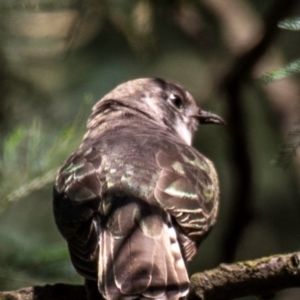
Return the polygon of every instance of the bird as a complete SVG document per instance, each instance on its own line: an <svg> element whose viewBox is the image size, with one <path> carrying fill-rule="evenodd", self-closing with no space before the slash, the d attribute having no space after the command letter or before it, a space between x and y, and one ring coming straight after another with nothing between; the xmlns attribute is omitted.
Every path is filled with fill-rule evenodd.
<svg viewBox="0 0 300 300"><path fill-rule="evenodd" d="M200 124L225 124L224 120L217 115L199 108L191 93L177 83L158 78L141 78L128 81L119 85L94 105L87 123L87 130L78 149L70 155L58 172L53 189L53 208L56 225L67 243L71 260L77 272L85 278L89 296L97 290L100 299L114 300L119 299L184 299L189 291L189 278L186 265L195 255L198 247L216 222L219 204L219 184L217 172L212 161L199 152L191 145L194 134Z"/></svg>

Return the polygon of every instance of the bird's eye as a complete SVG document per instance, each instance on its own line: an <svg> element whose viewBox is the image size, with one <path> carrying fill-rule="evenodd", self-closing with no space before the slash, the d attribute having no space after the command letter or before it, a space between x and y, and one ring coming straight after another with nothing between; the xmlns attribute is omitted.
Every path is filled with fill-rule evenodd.
<svg viewBox="0 0 300 300"><path fill-rule="evenodd" d="M181 97L178 95L173 93L171 94L170 94L169 98L174 106L179 109L181 109L183 105L183 101Z"/></svg>

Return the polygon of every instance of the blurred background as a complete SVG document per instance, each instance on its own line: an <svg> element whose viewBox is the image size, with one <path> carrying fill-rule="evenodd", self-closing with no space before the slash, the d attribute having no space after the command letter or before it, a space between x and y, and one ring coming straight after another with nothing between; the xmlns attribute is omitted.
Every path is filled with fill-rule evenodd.
<svg viewBox="0 0 300 300"><path fill-rule="evenodd" d="M0 290L14 290L22 287L50 283L82 283L82 278L73 270L65 243L55 227L52 211L52 186L57 170L71 152L78 146L85 131L85 122L94 103L118 84L137 77L162 77L178 82L191 91L201 107L219 114L227 121L227 127L201 126L194 142L195 147L215 162L221 182L221 204L218 223L210 235L201 246L197 256L189 266L190 274L216 267L219 263L252 259L274 254L300 251L300 203L299 199L300 157L297 153L300 140L300 77L295 75L267 84L258 79L264 74L283 67L300 57L300 32L282 29L277 26L278 22L288 17L300 17L300 5L297 1L259 0L178 0L171 1L137 0L0 0ZM275 300L299 300L300 289L289 289L276 294Z"/></svg>

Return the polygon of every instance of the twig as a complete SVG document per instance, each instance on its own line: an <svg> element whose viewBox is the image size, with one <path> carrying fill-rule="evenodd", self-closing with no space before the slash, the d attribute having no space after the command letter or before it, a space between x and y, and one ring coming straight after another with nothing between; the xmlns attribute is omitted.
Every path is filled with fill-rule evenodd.
<svg viewBox="0 0 300 300"><path fill-rule="evenodd" d="M44 174L35 178L28 182L27 182L9 194L5 197L4 198L0 204L0 212L3 210L8 203L17 201L18 200L27 196L34 191L39 190L47 185L53 181L57 172L57 170L56 169L52 169Z"/></svg>

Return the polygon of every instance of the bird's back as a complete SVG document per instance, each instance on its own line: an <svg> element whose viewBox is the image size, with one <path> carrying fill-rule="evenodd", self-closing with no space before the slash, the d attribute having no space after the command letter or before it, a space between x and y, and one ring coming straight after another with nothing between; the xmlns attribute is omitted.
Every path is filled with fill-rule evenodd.
<svg viewBox="0 0 300 300"><path fill-rule="evenodd" d="M56 221L62 233L67 239L73 263L78 272L87 278L99 281L100 292L109 299L117 299L127 296L136 297L177 299L187 294L189 281L184 260L190 260L194 255L199 242L209 229L217 211L214 198L219 194L214 188L217 178L211 163L192 148L182 143L170 134L156 130L135 130L133 136L130 128L121 126L85 142L67 161L60 171L56 182L55 201Z"/></svg>
<svg viewBox="0 0 300 300"><path fill-rule="evenodd" d="M223 123L222 119L216 115L200 110L191 94L178 85L160 79L148 78L130 81L117 87L95 104L87 124L87 131L79 148L67 160L58 173L54 188L54 214L58 228L67 241L71 258L76 270L88 280L94 282L103 297L110 300L125 299L178 299L186 296L189 288L189 281L185 263L192 259L196 252L198 246L215 222L218 209L219 188L217 175L213 163L190 146L193 134L200 123Z"/></svg>

